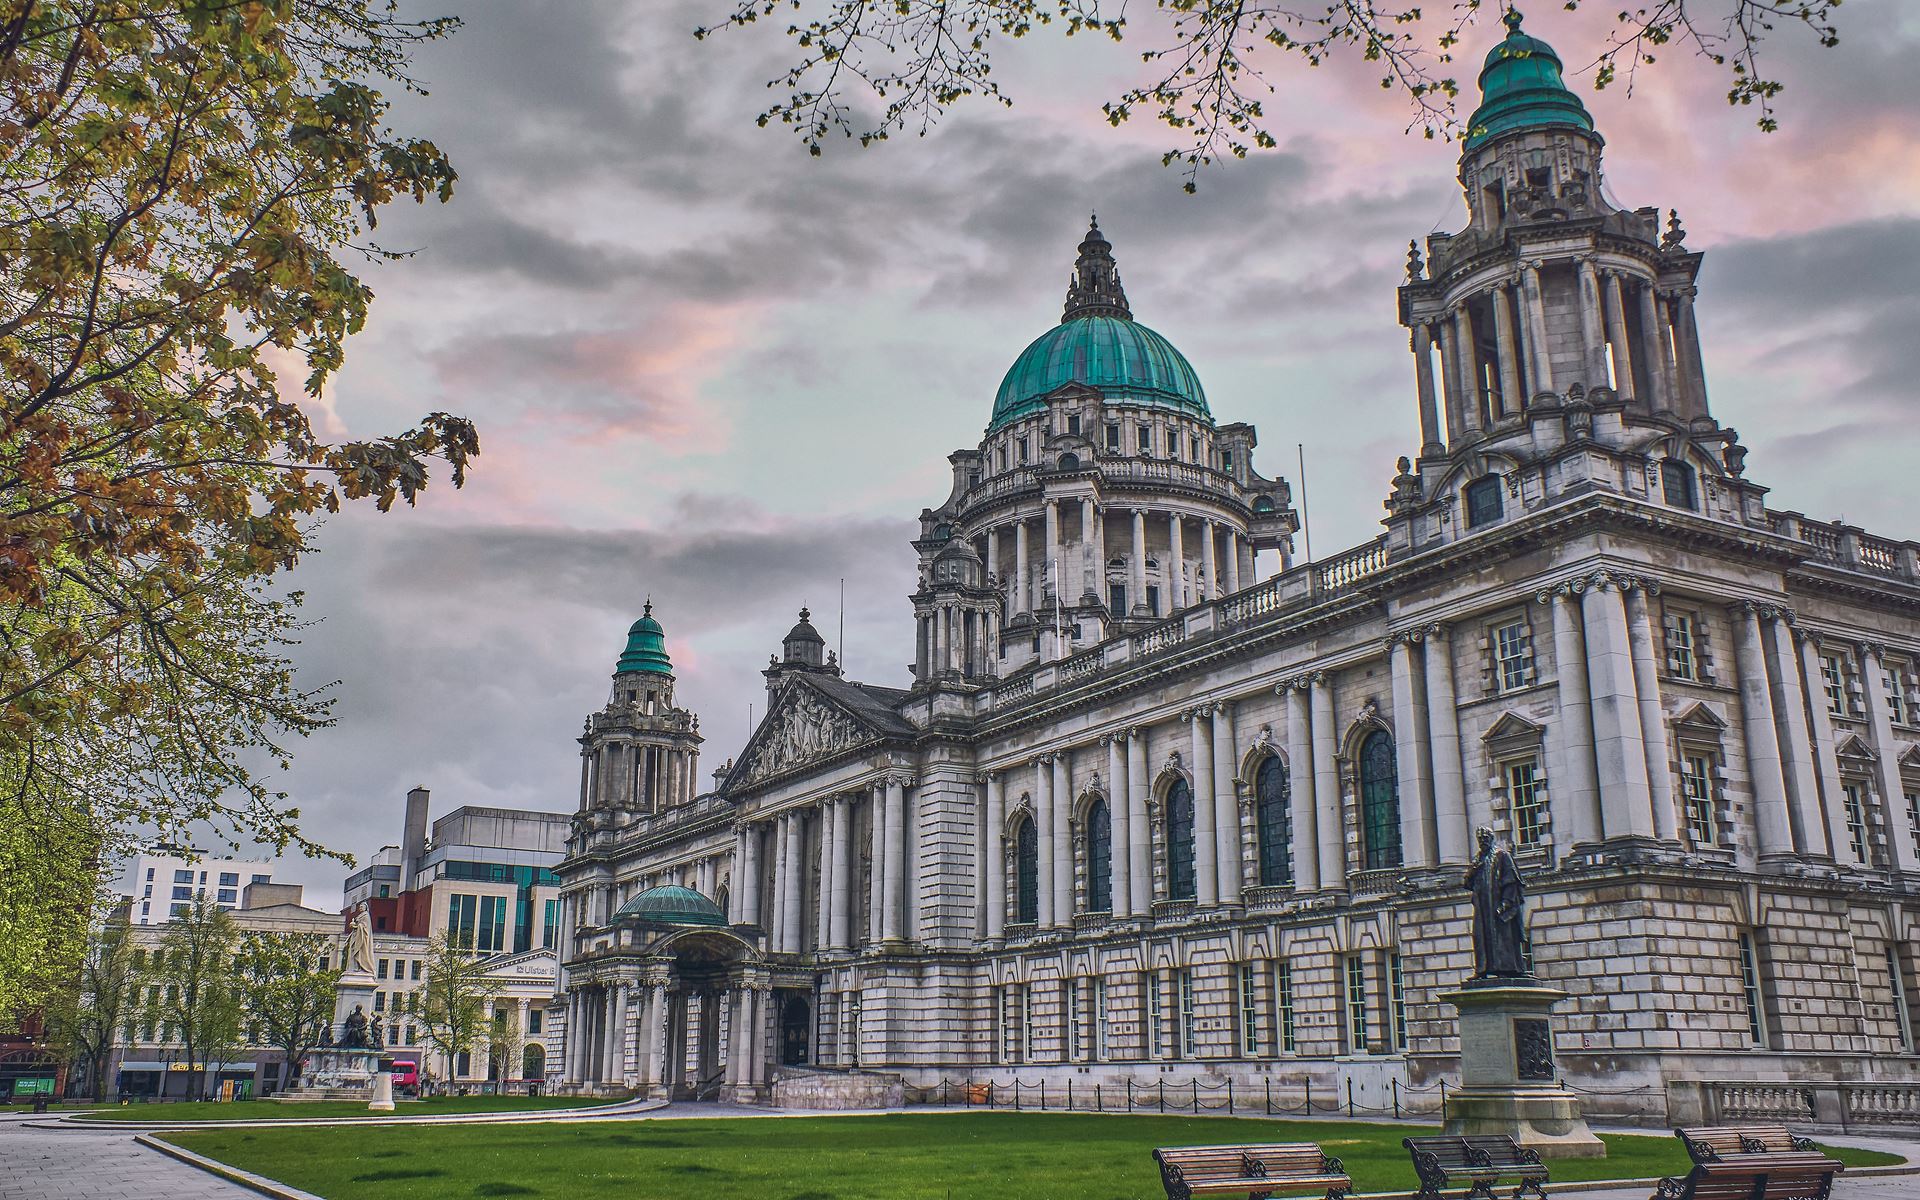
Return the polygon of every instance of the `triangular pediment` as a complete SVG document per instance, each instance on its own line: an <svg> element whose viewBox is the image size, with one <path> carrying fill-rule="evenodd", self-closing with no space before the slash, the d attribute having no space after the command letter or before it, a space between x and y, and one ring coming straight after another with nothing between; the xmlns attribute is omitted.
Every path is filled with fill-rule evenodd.
<svg viewBox="0 0 1920 1200"><path fill-rule="evenodd" d="M897 731L880 727L807 676L801 674L790 678L778 693L766 717L758 725L724 784L728 791L754 784L879 743Z"/></svg>
<svg viewBox="0 0 1920 1200"><path fill-rule="evenodd" d="M558 960L555 951L550 948L538 947L523 952L502 954L482 960L479 965L483 974L491 978L504 980L553 978L557 976Z"/></svg>
<svg viewBox="0 0 1920 1200"><path fill-rule="evenodd" d="M1899 764L1904 768L1916 770L1920 770L1920 744L1909 747L1899 758Z"/></svg>
<svg viewBox="0 0 1920 1200"><path fill-rule="evenodd" d="M1856 734L1849 733L1839 740L1835 747L1836 757L1868 762L1873 761L1876 756L1871 748Z"/></svg>
<svg viewBox="0 0 1920 1200"><path fill-rule="evenodd" d="M1490 743L1542 738L1546 728L1510 710L1500 715L1482 737L1482 741Z"/></svg>
<svg viewBox="0 0 1920 1200"><path fill-rule="evenodd" d="M1729 727L1726 721L1704 702L1695 702L1675 717L1672 722L1678 727L1688 727L1720 733L1726 731Z"/></svg>

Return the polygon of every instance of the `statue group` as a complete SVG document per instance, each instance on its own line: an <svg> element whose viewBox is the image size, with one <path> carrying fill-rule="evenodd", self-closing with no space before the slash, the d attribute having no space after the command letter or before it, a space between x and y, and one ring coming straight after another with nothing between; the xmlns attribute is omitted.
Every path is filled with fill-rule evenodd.
<svg viewBox="0 0 1920 1200"><path fill-rule="evenodd" d="M1497 842L1491 829L1483 827L1477 831L1478 853L1464 879L1472 899L1472 939L1475 961L1473 980L1527 979L1531 974L1526 964L1526 938L1523 913L1525 893L1520 875L1510 850Z"/></svg>

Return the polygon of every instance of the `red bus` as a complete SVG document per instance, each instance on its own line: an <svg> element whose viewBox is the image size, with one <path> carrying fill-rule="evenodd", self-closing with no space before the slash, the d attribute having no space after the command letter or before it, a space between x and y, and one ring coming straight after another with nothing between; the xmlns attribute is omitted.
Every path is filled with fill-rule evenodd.
<svg viewBox="0 0 1920 1200"><path fill-rule="evenodd" d="M393 1086L397 1089L413 1089L418 1087L418 1061L407 1059L395 1059L384 1065L391 1074Z"/></svg>

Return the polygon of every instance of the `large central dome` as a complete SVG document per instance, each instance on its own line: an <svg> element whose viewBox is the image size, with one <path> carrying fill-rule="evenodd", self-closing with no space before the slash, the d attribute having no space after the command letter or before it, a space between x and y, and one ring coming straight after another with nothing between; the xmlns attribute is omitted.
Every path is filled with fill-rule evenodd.
<svg viewBox="0 0 1920 1200"><path fill-rule="evenodd" d="M995 403L988 433L1024 416L1044 411L1044 397L1070 382L1098 389L1107 402L1172 407L1202 418L1211 417L1198 376L1186 358L1162 335L1132 319L1107 242L1095 223L1083 240L1062 323L1033 341L1018 357L1003 379Z"/></svg>

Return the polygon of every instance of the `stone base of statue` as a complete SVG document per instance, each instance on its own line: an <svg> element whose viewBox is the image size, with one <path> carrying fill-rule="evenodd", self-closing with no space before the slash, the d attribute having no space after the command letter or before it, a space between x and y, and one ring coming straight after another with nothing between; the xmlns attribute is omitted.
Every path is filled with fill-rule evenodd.
<svg viewBox="0 0 1920 1200"><path fill-rule="evenodd" d="M1550 1013L1566 993L1525 976L1480 978L1438 997L1459 1009L1461 1088L1448 1094L1445 1105L1445 1133L1461 1135L1505 1134L1545 1158L1605 1157L1605 1146L1590 1130L1581 1114L1579 1098L1559 1080L1554 1057Z"/></svg>
<svg viewBox="0 0 1920 1200"><path fill-rule="evenodd" d="M387 1071L380 1071L375 1075L372 1098L368 1106L370 1111L389 1112L394 1111L392 1074Z"/></svg>
<svg viewBox="0 0 1920 1200"><path fill-rule="evenodd" d="M309 1052L299 1086L282 1092L276 1098L287 1101L316 1100L368 1100L373 1096L380 1055L369 1033L366 1013L372 1006L376 980L368 972L354 971L344 974L337 985L335 1018L326 1043Z"/></svg>

